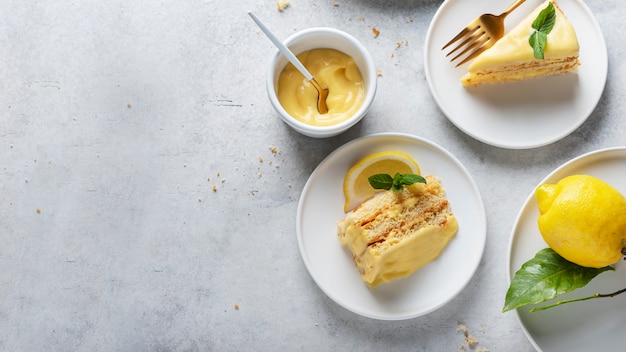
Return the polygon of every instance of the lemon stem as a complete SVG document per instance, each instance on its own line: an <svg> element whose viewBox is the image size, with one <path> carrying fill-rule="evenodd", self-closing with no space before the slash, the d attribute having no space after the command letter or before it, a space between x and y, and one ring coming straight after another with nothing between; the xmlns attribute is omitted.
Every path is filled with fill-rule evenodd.
<svg viewBox="0 0 626 352"><path fill-rule="evenodd" d="M626 292L626 288L619 290L612 293L606 294L595 293L595 294L591 296L573 299L559 301L553 304L540 307L531 308L530 312L533 312L543 310L554 307L560 305L568 303L583 301L596 298L607 298L616 296L622 293Z"/></svg>

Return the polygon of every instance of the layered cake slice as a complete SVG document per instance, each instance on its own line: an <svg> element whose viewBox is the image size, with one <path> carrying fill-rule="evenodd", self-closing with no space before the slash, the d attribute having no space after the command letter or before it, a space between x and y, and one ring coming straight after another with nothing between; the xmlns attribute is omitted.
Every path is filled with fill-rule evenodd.
<svg viewBox="0 0 626 352"><path fill-rule="evenodd" d="M573 27L554 0L549 0L539 6L508 33L491 47L475 58L468 67L468 73L460 79L464 86L474 86L485 84L500 83L523 80L577 71L579 64L579 45L575 31ZM545 48L537 50L537 46L542 40ZM541 31L545 34L536 34Z"/></svg>
<svg viewBox="0 0 626 352"><path fill-rule="evenodd" d="M433 175L425 177L427 184L418 183L405 187L400 191L388 190L363 203L359 207L348 213L344 219L338 222L338 234L340 243L349 249L364 281L373 288L381 283L409 275L438 257L458 230L458 223L450 208L449 203L440 184L440 179Z"/></svg>

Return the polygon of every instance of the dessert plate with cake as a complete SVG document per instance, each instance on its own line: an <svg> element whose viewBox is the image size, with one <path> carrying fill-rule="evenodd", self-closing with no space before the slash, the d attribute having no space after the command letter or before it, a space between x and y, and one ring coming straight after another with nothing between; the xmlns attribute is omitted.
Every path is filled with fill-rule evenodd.
<svg viewBox="0 0 626 352"><path fill-rule="evenodd" d="M297 236L302 258L312 278L324 293L341 306L359 315L382 320L402 320L425 315L443 306L459 294L472 278L481 260L486 240L486 217L482 198L473 179L465 167L451 154L441 147L427 140L412 135L397 133L383 133L363 137L345 144L326 157L312 173L302 192L297 211ZM343 189L344 178L348 170L361 159L369 155L392 150L408 155L419 164L420 171L427 181L426 185L414 185L415 191L404 190L405 196L392 196L384 192L370 201L384 202L385 198L401 198L409 204L412 212L421 212L414 205L424 199L424 204L446 205L437 209L445 219L451 219L450 212L454 214L454 222L444 245L432 243L431 236L448 235L443 231L429 231L419 234L420 240L408 241L394 250L402 253L403 248L411 247L419 251L429 251L429 244L441 251L426 263L419 263L419 269L409 275L389 281L385 278L371 282L361 275L356 264L360 261L345 242L358 241L359 231L346 233L341 229L351 217L359 217L361 213L350 215L344 208L345 201ZM369 258L383 276L390 275L384 273L394 261L392 254L385 252L394 245L389 239L383 248L369 254L381 259ZM367 213L365 202L353 211ZM392 217L400 215L401 211L397 211ZM402 260L411 257L403 254ZM386 241L375 241L381 244Z"/></svg>
<svg viewBox="0 0 626 352"><path fill-rule="evenodd" d="M623 331L626 321L622 308L626 303L626 296L622 294L611 298L601 298L567 304L541 311L529 312L531 306L523 306L515 310L526 335L537 350L546 352L569 351L601 351L620 350L624 347ZM622 181L626 170L626 147L614 147L591 152L572 159L552 172L538 184L553 184L567 176L576 175L589 175L599 178L612 185L622 194L626 194L626 184ZM519 212L511 234L507 265L507 275L509 284L516 271L528 260L534 257L539 250L548 247L538 228L539 212L534 188ZM626 262L620 261L613 266L616 270L598 275L585 286L557 298L550 302L590 296L596 293L604 294L611 293L626 287Z"/></svg>
<svg viewBox="0 0 626 352"><path fill-rule="evenodd" d="M482 13L500 13L510 4L510 0L486 1L474 0L446 0L437 11L430 25L425 42L425 73L432 95L447 118L461 130L479 141L502 148L523 149L539 147L558 141L578 128L590 115L596 106L604 90L608 67L607 50L603 35L593 15L582 0L527 0L506 18L504 37L474 59L457 67L442 47L468 23Z"/></svg>

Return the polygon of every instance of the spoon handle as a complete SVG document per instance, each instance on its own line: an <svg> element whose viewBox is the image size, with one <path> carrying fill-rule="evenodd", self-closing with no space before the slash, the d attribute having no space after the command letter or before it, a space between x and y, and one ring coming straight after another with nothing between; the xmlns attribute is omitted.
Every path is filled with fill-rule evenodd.
<svg viewBox="0 0 626 352"><path fill-rule="evenodd" d="M313 77L297 58L286 45L283 44L254 14L253 12L249 11L248 13L253 20L281 52L309 81L313 79Z"/></svg>

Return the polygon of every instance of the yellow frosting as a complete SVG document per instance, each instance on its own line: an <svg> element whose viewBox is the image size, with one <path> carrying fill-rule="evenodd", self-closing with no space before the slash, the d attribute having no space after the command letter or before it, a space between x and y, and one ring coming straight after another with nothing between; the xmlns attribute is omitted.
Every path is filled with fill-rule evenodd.
<svg viewBox="0 0 626 352"><path fill-rule="evenodd" d="M327 99L328 113L320 114L317 109L317 91L309 81L289 62L279 76L277 92L278 98L284 109L292 116L300 121L311 125L324 126L338 124L354 115L359 109L364 101L365 93L364 82L359 69L353 58L339 51L332 49L315 49L299 53L297 57L323 88L329 88L329 94Z"/></svg>
<svg viewBox="0 0 626 352"><path fill-rule="evenodd" d="M449 215L447 220L448 226L444 227L432 225L427 225L412 233L409 238L400 239L392 234L385 240L386 251L382 251L367 245L367 238L363 233L362 227L353 224L349 225L343 238L343 244L348 246L352 253L362 253L354 258L355 262L362 271L362 279L369 285L374 287L381 283L408 276L425 265L436 259L454 236L458 229L458 223L454 215Z"/></svg>
<svg viewBox="0 0 626 352"><path fill-rule="evenodd" d="M533 31L532 24L541 10L543 10L552 1L548 0L538 7L493 46L474 59L468 68L468 72L472 73L491 68L492 67L502 65L513 65L535 60L532 47L529 44L529 39ZM544 53L544 56L546 60L578 56L579 45L574 28L558 7L556 3L553 2L556 12L556 19L554 27L547 37L547 42Z"/></svg>

